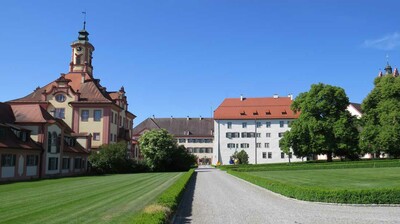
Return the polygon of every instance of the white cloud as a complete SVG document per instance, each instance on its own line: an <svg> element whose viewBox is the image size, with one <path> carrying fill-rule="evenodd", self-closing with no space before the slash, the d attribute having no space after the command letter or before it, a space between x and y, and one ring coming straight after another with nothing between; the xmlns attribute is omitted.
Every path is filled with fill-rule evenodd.
<svg viewBox="0 0 400 224"><path fill-rule="evenodd" d="M400 33L396 32L395 33L387 35L378 39L369 40L365 40L363 46L369 48L374 48L382 50L392 50L396 48L400 47Z"/></svg>

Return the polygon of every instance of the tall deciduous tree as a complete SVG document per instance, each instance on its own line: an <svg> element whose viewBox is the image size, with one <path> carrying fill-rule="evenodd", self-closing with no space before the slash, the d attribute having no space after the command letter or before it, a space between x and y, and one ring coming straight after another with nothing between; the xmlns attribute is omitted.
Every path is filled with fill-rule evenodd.
<svg viewBox="0 0 400 224"><path fill-rule="evenodd" d="M179 146L173 136L164 129L159 130L155 129L150 131L146 132L140 137L139 141L139 145L142 153L147 164L152 171L175 171L188 170L195 162L195 155L189 154L183 146Z"/></svg>
<svg viewBox="0 0 400 224"><path fill-rule="evenodd" d="M289 154L292 148L294 155L300 157L322 154L327 154L327 161L332 161L332 155L345 156L352 158L357 154L358 148L358 132L356 124L356 118L351 115L347 110L349 103L348 97L342 88L320 83L318 84L313 84L308 92L301 93L293 102L291 106L292 110L300 113L299 118L292 122L291 130L286 132L280 142L280 146L285 153Z"/></svg>
<svg viewBox="0 0 400 224"><path fill-rule="evenodd" d="M363 111L362 124L363 128L360 135L360 146L363 151L379 155L382 151L396 157L400 156L400 78L389 75L385 76L376 78L374 82L374 88L363 101L361 106Z"/></svg>

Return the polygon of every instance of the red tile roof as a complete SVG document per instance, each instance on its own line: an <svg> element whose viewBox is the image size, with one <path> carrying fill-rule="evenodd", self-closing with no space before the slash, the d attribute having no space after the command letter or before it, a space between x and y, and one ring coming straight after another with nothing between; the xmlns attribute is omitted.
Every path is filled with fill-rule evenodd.
<svg viewBox="0 0 400 224"><path fill-rule="evenodd" d="M56 119L52 116L43 108L40 105L36 104L19 104L15 105L11 105L12 109L14 113L16 123L45 123L49 122L52 123L56 121Z"/></svg>
<svg viewBox="0 0 400 224"><path fill-rule="evenodd" d="M295 114L290 108L292 101L290 97L280 97L276 98L272 97L266 97L262 98L243 98L243 100L240 98L228 98L224 100L221 104L214 112L214 120L243 120L266 119L294 119L299 117L299 113Z"/></svg>
<svg viewBox="0 0 400 224"><path fill-rule="evenodd" d="M82 147L79 143L74 146L69 146L65 141L64 144L64 152L71 153L88 154L90 153Z"/></svg>
<svg viewBox="0 0 400 224"><path fill-rule="evenodd" d="M72 90L76 92L80 92L80 102L89 103L113 103L111 98L106 91L102 91L102 85L98 84L98 80L94 80L87 75L85 76L85 80L82 84L82 73L69 73L64 76L61 76L65 79L72 80L67 84L71 86ZM25 102L30 103L34 102L36 103L47 102L42 96L43 91L48 93L51 92L52 88L57 86L57 79L41 88L37 89L32 93L24 97L14 100L8 102L15 103L13 102L21 103Z"/></svg>
<svg viewBox="0 0 400 224"><path fill-rule="evenodd" d="M10 105L5 103L0 103L0 123L14 123L15 121L15 119L14 114Z"/></svg>
<svg viewBox="0 0 400 224"><path fill-rule="evenodd" d="M1 125L0 123L0 129L1 127L4 131L4 136L0 136L0 149L4 148L7 149L18 149L37 150L39 151L43 149L37 144L30 138L29 139L28 137L26 141L23 141L16 136L11 129L12 128L8 125Z"/></svg>

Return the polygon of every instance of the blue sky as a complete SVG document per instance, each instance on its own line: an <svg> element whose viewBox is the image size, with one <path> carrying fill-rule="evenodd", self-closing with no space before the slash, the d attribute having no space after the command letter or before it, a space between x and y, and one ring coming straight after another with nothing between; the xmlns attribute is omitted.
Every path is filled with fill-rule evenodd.
<svg viewBox="0 0 400 224"><path fill-rule="evenodd" d="M82 26L82 11L87 10L87 28L90 40L96 49L93 55L94 76L101 79L101 84L109 90L117 90L123 85L127 93L130 111L137 115L136 124L150 116L163 117L199 117L210 117L214 109L227 97L238 97L242 94L247 97L263 97L278 94L284 97L291 92L295 96L309 89L311 84L320 82L343 87L352 102L361 102L373 87L373 80L386 63L386 54L392 67L400 66L400 24L396 16L400 1L372 0L345 1L333 0L278 0L274 1L248 0L225 0L93 1L0 1L0 47L0 75L1 79L0 102L21 97L59 77L60 73L67 73L71 54L70 43L76 39Z"/></svg>

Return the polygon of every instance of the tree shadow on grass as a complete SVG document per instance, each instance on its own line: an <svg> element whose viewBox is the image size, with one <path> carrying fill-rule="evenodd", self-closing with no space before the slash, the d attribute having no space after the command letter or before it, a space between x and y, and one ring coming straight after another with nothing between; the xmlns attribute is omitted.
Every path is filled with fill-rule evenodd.
<svg viewBox="0 0 400 224"><path fill-rule="evenodd" d="M191 223L192 219L192 209L193 205L194 193L197 177L197 174L198 170L196 170L196 171L193 175L187 186L180 202L178 206L178 208L172 220L172 223L177 224L182 224Z"/></svg>

